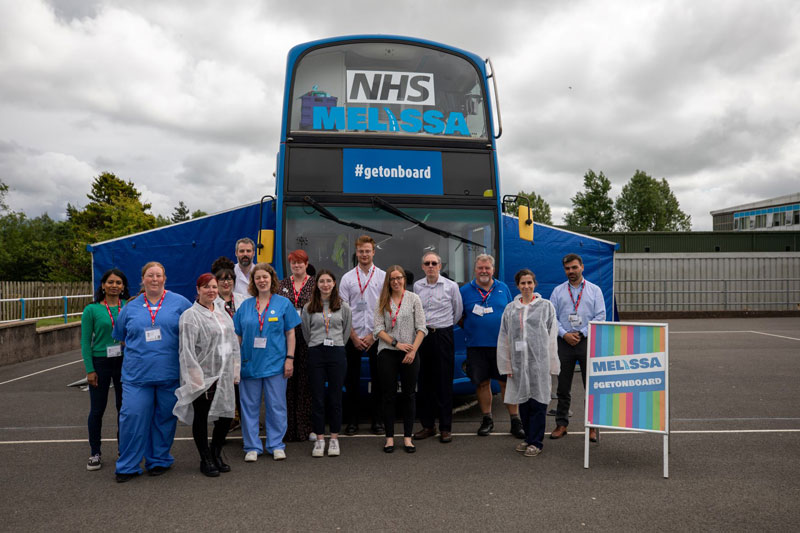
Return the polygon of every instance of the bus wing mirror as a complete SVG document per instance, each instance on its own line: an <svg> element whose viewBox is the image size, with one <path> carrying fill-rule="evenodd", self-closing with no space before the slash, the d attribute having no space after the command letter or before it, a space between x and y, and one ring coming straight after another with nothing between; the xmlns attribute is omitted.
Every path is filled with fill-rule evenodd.
<svg viewBox="0 0 800 533"><path fill-rule="evenodd" d="M257 263L273 263L274 239L274 230L266 229L262 229L259 233L257 256Z"/></svg>

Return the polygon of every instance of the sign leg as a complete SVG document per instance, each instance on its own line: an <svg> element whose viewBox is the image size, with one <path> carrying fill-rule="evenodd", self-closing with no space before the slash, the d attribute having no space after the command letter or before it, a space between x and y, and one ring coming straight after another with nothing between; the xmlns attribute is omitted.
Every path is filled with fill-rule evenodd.
<svg viewBox="0 0 800 533"><path fill-rule="evenodd" d="M590 445L589 437L589 433L590 429L587 427L585 428L584 457L584 468L587 469L589 468L589 443Z"/></svg>
<svg viewBox="0 0 800 533"><path fill-rule="evenodd" d="M668 457L669 455L669 435L664 435L663 439L664 451L663 456L664 466L664 470L663 477L668 479L669 475Z"/></svg>

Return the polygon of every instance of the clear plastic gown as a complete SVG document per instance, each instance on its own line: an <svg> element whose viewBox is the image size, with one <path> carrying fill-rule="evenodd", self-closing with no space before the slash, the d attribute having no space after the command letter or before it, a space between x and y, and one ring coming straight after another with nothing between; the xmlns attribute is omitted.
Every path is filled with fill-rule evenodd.
<svg viewBox="0 0 800 533"><path fill-rule="evenodd" d="M240 350L232 319L224 309L224 302L218 298L215 302L213 312L196 302L180 316L179 327L180 387L174 392L178 400L172 412L182 423L192 424L194 413L192 403L197 397L206 392L213 383L217 383L209 414L210 422L219 418L233 418L235 409L234 380L238 381L240 376Z"/></svg>
<svg viewBox="0 0 800 533"><path fill-rule="evenodd" d="M527 305L522 304L520 294L504 309L497 345L497 363L500 374L509 375L506 386L504 402L511 404L521 404L532 398L540 403L549 404L551 397L551 375L557 375L560 371L560 364L557 351L558 324L555 310L552 304L537 293L532 303Z"/></svg>

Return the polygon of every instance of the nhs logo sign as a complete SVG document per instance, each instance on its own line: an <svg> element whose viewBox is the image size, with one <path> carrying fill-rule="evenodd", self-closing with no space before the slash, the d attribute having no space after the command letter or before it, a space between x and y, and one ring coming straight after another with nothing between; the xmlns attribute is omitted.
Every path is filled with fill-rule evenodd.
<svg viewBox="0 0 800 533"><path fill-rule="evenodd" d="M359 70L347 70L347 103L376 104L405 104L435 106L434 79L433 73L375 71Z"/></svg>

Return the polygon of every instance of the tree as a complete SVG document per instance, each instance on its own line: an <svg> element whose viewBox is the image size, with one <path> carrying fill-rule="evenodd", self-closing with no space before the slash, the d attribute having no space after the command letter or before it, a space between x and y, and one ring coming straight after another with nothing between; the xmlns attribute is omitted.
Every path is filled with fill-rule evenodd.
<svg viewBox="0 0 800 533"><path fill-rule="evenodd" d="M660 181L651 177L642 171L637 170L632 178L623 188L615 204L617 218L622 229L626 231L689 231L691 227L691 217L681 210L677 199L672 192L667 182L663 177Z"/></svg>
<svg viewBox="0 0 800 533"><path fill-rule="evenodd" d="M5 202L5 198L8 192L8 186L4 182L0 181L0 212L8 211L8 206Z"/></svg>
<svg viewBox="0 0 800 533"><path fill-rule="evenodd" d="M11 212L0 216L0 270L0 279L19 281L34 281L53 280L50 259L60 251L66 231L66 222L56 222L46 214L30 219L23 213Z"/></svg>
<svg viewBox="0 0 800 533"><path fill-rule="evenodd" d="M593 232L605 232L613 230L615 222L614 203L608 194L611 188L611 182L601 171L598 176L591 168L584 176L584 191L576 194L572 199L573 210L564 216L564 221L567 225L576 226L588 226Z"/></svg>
<svg viewBox="0 0 800 533"><path fill-rule="evenodd" d="M190 219L189 214L189 209L183 201L179 201L178 205L174 210L171 219L173 223L176 223L186 221Z"/></svg>
<svg viewBox="0 0 800 533"><path fill-rule="evenodd" d="M516 194L521 197L526 197L530 199L530 205L532 212L534 221L540 223L551 225L553 224L552 220L551 209L548 203L540 196L533 191L527 193L520 191ZM518 199L514 202L505 204L504 209L505 212L516 216L518 212L518 205L528 205L525 201Z"/></svg>
<svg viewBox="0 0 800 533"><path fill-rule="evenodd" d="M191 217L193 219L201 217L206 216L209 214L199 209L192 212Z"/></svg>

